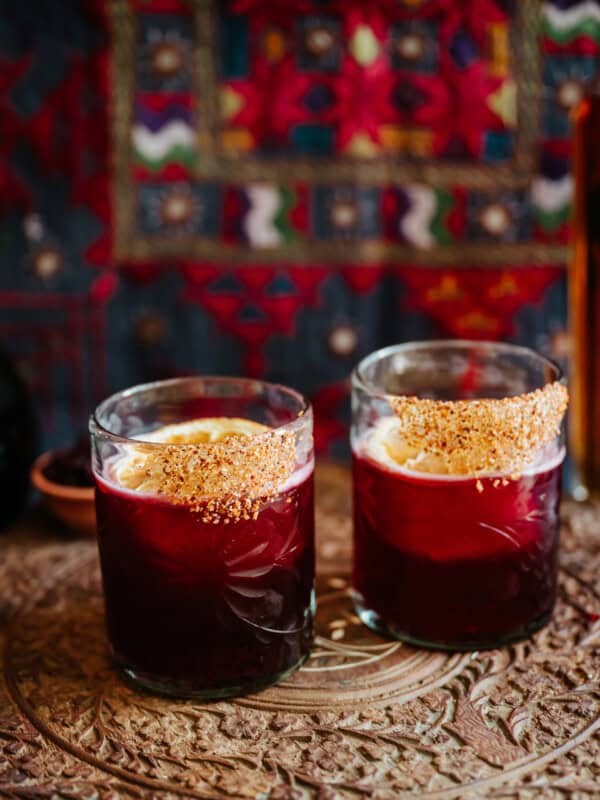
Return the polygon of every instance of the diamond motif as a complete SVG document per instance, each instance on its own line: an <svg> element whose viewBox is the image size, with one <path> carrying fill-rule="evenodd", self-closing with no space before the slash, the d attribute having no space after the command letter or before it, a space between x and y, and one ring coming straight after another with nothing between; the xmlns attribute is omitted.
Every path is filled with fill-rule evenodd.
<svg viewBox="0 0 600 800"><path fill-rule="evenodd" d="M406 20L393 25L391 31L391 64L394 69L400 69L420 73L434 73L438 67L438 27L436 23L425 20Z"/></svg>
<svg viewBox="0 0 600 800"><path fill-rule="evenodd" d="M341 56L340 39L340 23L335 19L327 17L315 17L307 16L298 18L297 27L298 68L303 71L313 71L334 72L339 69Z"/></svg>
<svg viewBox="0 0 600 800"><path fill-rule="evenodd" d="M426 95L413 83L407 80L402 80L393 91L393 101L395 106L400 110L407 113L412 113L424 103L426 99Z"/></svg>
<svg viewBox="0 0 600 800"><path fill-rule="evenodd" d="M379 42L371 27L364 25L359 25L354 32L349 42L349 50L358 64L364 67L371 65L378 57L381 50Z"/></svg>

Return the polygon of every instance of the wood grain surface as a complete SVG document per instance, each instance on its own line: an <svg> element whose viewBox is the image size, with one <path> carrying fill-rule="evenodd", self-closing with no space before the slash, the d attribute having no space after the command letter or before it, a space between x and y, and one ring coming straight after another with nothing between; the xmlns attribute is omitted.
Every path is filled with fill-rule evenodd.
<svg viewBox="0 0 600 800"><path fill-rule="evenodd" d="M308 664L281 685L239 700L206 704L168 700L135 691L121 682L110 664L103 624L103 610L95 543L71 538L39 516L26 519L0 539L0 642L4 653L0 682L0 798L81 798L85 800L212 798L387 798L600 798L600 506L565 504L559 600L552 623L528 642L489 652L456 654L420 650L380 638L358 622L347 591L351 535L349 474L341 467L323 464L319 469L317 517L319 544L317 639Z"/></svg>

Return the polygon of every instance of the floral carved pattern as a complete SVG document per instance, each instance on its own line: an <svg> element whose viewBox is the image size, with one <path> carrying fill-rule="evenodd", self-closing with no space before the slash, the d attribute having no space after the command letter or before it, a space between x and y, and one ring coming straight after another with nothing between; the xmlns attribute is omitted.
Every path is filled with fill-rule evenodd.
<svg viewBox="0 0 600 800"><path fill-rule="evenodd" d="M3 673L0 682L0 796L12 798L218 798L397 798L591 798L599 796L600 773L600 507L565 505L559 602L552 623L530 641L495 651L457 655L423 651L385 640L366 630L355 617L348 594L347 521L340 534L340 515L347 515L347 475L332 467L321 473L318 518L320 525L320 573L316 644L306 666L278 687L239 700L206 704L168 700L137 692L122 682L112 668L104 632L101 591L94 543L59 540L18 529L0 543L0 636L4 645Z"/></svg>

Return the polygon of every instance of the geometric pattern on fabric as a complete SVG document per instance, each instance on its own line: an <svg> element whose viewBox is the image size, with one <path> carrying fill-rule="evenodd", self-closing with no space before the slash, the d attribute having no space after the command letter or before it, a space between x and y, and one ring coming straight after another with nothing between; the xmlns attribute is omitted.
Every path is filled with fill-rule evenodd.
<svg viewBox="0 0 600 800"><path fill-rule="evenodd" d="M143 260L152 257L182 257L240 264L258 258L264 263L345 262L350 244L366 263L395 261L510 264L560 262L566 255L564 234L568 188L550 210L539 187L560 172L568 130L568 111L577 99L581 80L595 69L595 30L585 54L553 52L568 37L573 18L558 2L482 0L478 3L434 2L332 2L267 3L260 0L206 0L194 4L116 0L112 7L117 72L113 138L115 149L115 246L118 259ZM540 90L540 76L553 94Z"/></svg>
<svg viewBox="0 0 600 800"><path fill-rule="evenodd" d="M85 428L87 414L106 393L145 380L192 373L247 374L288 383L307 393L315 407L317 448L340 456L347 448L349 373L360 356L389 343L435 337L505 339L534 347L566 362L566 265L571 233L572 180L569 113L600 61L600 19L596 4L580 0L482 0L475 3L452 0L222 0L114 0L62 0L60 20L41 0L11 6L3 18L0 50L0 347L9 351L34 390L47 445L63 443Z"/></svg>

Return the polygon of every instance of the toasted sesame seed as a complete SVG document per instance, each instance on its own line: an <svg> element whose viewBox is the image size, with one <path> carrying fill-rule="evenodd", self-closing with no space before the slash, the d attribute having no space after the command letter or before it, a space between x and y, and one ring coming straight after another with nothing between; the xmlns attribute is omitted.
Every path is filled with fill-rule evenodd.
<svg viewBox="0 0 600 800"><path fill-rule="evenodd" d="M255 435L232 434L216 442L186 443L165 443L159 448L141 447L135 454L136 462L119 472L119 482L127 488L136 489L140 481L138 471L142 468L145 476L144 490L165 496L171 503L185 506L194 513L199 513L204 522L215 524L223 521L256 520L264 504L277 496L279 489L290 477L294 469L296 457L295 437L291 431L272 431L266 427Z"/></svg>
<svg viewBox="0 0 600 800"><path fill-rule="evenodd" d="M448 474L477 476L493 473L506 473L512 478L518 477L540 448L549 443L560 433L560 428L568 403L568 390L556 380L539 389L517 396L471 400L444 401L405 396L389 396L388 400L399 422L399 434L407 444L425 453L442 457Z"/></svg>

